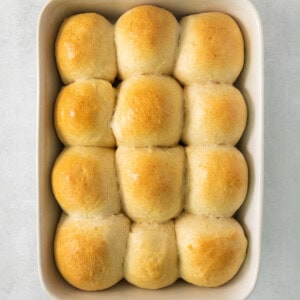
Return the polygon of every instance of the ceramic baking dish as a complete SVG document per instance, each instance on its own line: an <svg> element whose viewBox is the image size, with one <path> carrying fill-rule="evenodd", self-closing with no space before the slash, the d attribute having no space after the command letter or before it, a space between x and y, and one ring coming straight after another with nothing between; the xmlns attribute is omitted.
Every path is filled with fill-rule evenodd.
<svg viewBox="0 0 300 300"><path fill-rule="evenodd" d="M263 184L263 48L261 24L256 10L248 0L146 0L52 0L47 3L40 16L38 32L38 155L37 163L38 211L38 240L39 266L42 283L50 298L65 299L141 299L145 300L152 299L160 300L167 299L223 299L245 299L254 288L258 273L260 256ZM185 15L209 11L220 11L230 14L239 24L243 32L246 48L245 67L236 85L242 92L246 99L249 117L246 131L239 145L248 162L250 179L249 191L246 201L236 216L244 227L249 241L249 246L246 260L236 277L225 285L217 288L202 288L196 287L179 280L170 287L155 291L140 289L132 286L123 281L108 290L90 293L77 290L66 283L58 272L56 268L53 256L53 240L56 226L60 214L60 210L51 192L50 179L50 174L53 163L62 147L56 136L53 124L53 107L56 96L62 84L60 80L55 66L54 47L55 39L59 26L65 17L80 12L97 12L103 15L113 22L124 12L133 7L142 4L154 4L170 10L179 18Z"/></svg>

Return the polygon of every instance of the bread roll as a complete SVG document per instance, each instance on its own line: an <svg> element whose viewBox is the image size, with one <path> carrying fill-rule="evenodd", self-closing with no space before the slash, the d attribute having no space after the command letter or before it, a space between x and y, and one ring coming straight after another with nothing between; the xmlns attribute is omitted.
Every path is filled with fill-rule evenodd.
<svg viewBox="0 0 300 300"><path fill-rule="evenodd" d="M66 84L79 79L95 78L108 80L112 82L116 76L117 71L116 60L116 53L114 43L114 30L112 24L106 20L103 16L95 13L82 13L70 17L65 20L60 27L55 46L55 50L57 65L62 81Z"/></svg>
<svg viewBox="0 0 300 300"><path fill-rule="evenodd" d="M118 147L116 154L117 166L121 190L122 194L123 208L127 215L133 220L137 222L164 222L174 217L180 213L183 205L183 189L184 171L185 159L183 147L165 148L136 148Z"/></svg>
<svg viewBox="0 0 300 300"><path fill-rule="evenodd" d="M139 147L146 146L172 146L178 143L182 132L183 114L183 109L182 90L179 84L175 80L170 77L148 75L150 76L140 76L132 77L121 84L117 101L117 104L113 120L112 126L118 145L135 146Z"/></svg>
<svg viewBox="0 0 300 300"><path fill-rule="evenodd" d="M183 142L187 145L198 145L221 144L235 145L239 140L246 126L247 110L242 94L236 88L231 85L225 84L209 84L201 85L198 84L185 87L184 94L185 118L183 133Z"/></svg>
<svg viewBox="0 0 300 300"><path fill-rule="evenodd" d="M217 287L229 281L239 270L245 258L247 246L247 241L242 228L238 222L232 218L221 218L217 219L185 214L176 220L175 224L177 241L178 248L180 276L186 281L198 286L209 287Z"/></svg>
<svg viewBox="0 0 300 300"><path fill-rule="evenodd" d="M179 45L179 52L175 67L174 73L175 77L185 84L212 82L234 83L242 69L244 62L244 46L242 34L236 22L228 15L218 12L208 12L185 17L181 20L182 30Z"/></svg>
<svg viewBox="0 0 300 300"><path fill-rule="evenodd" d="M115 104L115 91L109 82L102 80L91 79L89 80L81 80L64 87L60 92L57 98L55 109L55 125L57 133L60 139L65 145L80 146L92 146L115 147L115 140L110 125Z"/></svg>
<svg viewBox="0 0 300 300"><path fill-rule="evenodd" d="M52 173L52 190L58 202L64 211L71 215L89 217L110 215L120 212L120 204L115 167L115 158L113 150L104 148L88 147L71 147L65 148L56 161Z"/></svg>
<svg viewBox="0 0 300 300"><path fill-rule="evenodd" d="M178 277L177 252L174 225L172 221L162 224L156 224L158 223L149 224L145 223L141 224L133 224L129 235L127 253L125 257L124 270L125 279L129 282L141 288L153 289L157 289L168 286L175 282Z"/></svg>
<svg viewBox="0 0 300 300"><path fill-rule="evenodd" d="M92 218L93 219L77 218L71 217L63 214L57 228L54 245L54 252L56 264L58 269L67 282L79 289L89 291L93 291L105 289L112 286L122 279L123 275L123 264L130 224L129 220L123 215L111 216L104 219Z"/></svg>
<svg viewBox="0 0 300 300"><path fill-rule="evenodd" d="M200 215L202 214L210 216L223 217L229 217L233 215L243 202L247 193L248 181L248 175L247 164L242 154L235 148L231 146L208 146L204 147L186 147L187 159L187 185L185 206L185 210L190 213Z"/></svg>
<svg viewBox="0 0 300 300"><path fill-rule="evenodd" d="M117 52L119 75L123 80L131 76L139 74L171 74L173 69L179 33L179 25L175 18L171 13L164 9L148 5L144 5L133 8L122 15L117 22L115 28L115 41Z"/></svg>

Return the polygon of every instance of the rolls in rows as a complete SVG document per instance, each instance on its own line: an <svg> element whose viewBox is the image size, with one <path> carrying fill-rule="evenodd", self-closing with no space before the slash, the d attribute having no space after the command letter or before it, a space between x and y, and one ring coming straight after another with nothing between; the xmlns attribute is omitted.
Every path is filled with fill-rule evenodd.
<svg viewBox="0 0 300 300"><path fill-rule="evenodd" d="M174 146L181 141L186 145L236 145L246 128L247 112L245 101L241 93L234 86L227 84L196 84L182 88L175 79L167 76L147 75L138 75L122 82L116 90L108 81L95 79L81 80L62 88L57 98L55 108L55 126L60 140L67 146L99 146L103 147L128 146L142 147L153 146Z"/></svg>
<svg viewBox="0 0 300 300"><path fill-rule="evenodd" d="M227 83L231 84L236 80L242 69L244 61L244 46L243 37L238 25L229 15L218 12L201 13L184 17L178 22L172 13L162 8L149 5L144 5L133 8L121 15L114 26L101 15L94 13L85 13L72 16L66 19L61 25L56 42L56 59L59 72L64 83L68 84L77 80L93 78L103 79L113 82L117 76L123 80L135 75L148 74L172 75L184 84L188 84L210 82Z"/></svg>
<svg viewBox="0 0 300 300"><path fill-rule="evenodd" d="M54 245L54 254L57 266L63 277L71 284L79 289L91 291L106 289L114 285L124 277L129 282L141 288L157 289L171 285L180 277L196 286L213 287L218 286L227 282L237 273L245 258L247 246L247 240L240 224L232 218L223 218L215 219L185 214L181 215L177 220L164 223L151 223L131 224L127 217L121 214L102 218L77 218L63 214L57 228Z"/></svg>
<svg viewBox="0 0 300 300"><path fill-rule="evenodd" d="M63 210L70 215L84 217L102 217L118 213L122 210L132 220L136 222L164 222L178 216L184 208L188 213L217 217L231 217L244 202L248 186L248 170L246 162L242 154L233 146L212 146L199 147L193 146L185 148L180 146L169 148L143 148L119 147L116 152L112 149L96 147L67 147L56 160L52 173L52 189L57 200Z"/></svg>

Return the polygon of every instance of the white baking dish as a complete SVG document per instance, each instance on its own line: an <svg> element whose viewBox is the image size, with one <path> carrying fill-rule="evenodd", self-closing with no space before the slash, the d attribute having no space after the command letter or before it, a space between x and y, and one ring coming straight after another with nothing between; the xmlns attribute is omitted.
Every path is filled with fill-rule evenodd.
<svg viewBox="0 0 300 300"><path fill-rule="evenodd" d="M245 299L254 288L258 273L260 256L263 179L263 56L262 33L260 21L256 11L248 0L113 0L54 0L47 3L40 16L38 38L38 70L39 74L38 111L38 154L37 169L38 186L39 258L39 264L42 283L49 296L53 298L64 299L153 299L159 300L168 299ZM235 278L222 287L208 289L196 287L179 280L173 286L157 291L143 290L132 286L123 281L114 287L104 291L89 293L75 289L65 282L57 271L53 257L53 241L56 225L60 214L60 210L51 192L50 179L50 172L54 161L61 149L61 145L57 139L53 125L53 107L56 96L61 84L55 65L54 50L54 42L59 26L64 18L75 13L93 11L102 14L112 21L128 9L141 4L154 4L170 10L178 17L185 15L207 11L221 11L232 15L240 25L244 35L246 46L246 55L245 66L237 84L243 93L247 102L249 117L246 131L239 145L249 164L250 185L248 195L244 205L238 212L237 217L244 227L249 240L248 254L245 263Z"/></svg>

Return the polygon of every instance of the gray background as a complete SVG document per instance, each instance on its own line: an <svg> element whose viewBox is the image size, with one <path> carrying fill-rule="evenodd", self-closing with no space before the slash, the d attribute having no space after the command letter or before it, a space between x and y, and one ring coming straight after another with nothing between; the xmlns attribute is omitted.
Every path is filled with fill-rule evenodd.
<svg viewBox="0 0 300 300"><path fill-rule="evenodd" d="M264 217L261 266L257 286L249 299L300 299L300 223L298 219L300 212L300 43L300 0L255 0L254 2L261 16L264 30L265 60L265 174ZM36 101L36 26L39 13L45 1L29 0L1 0L0 19L0 195L0 299L46 299L39 280L36 254L36 218L35 163Z"/></svg>

